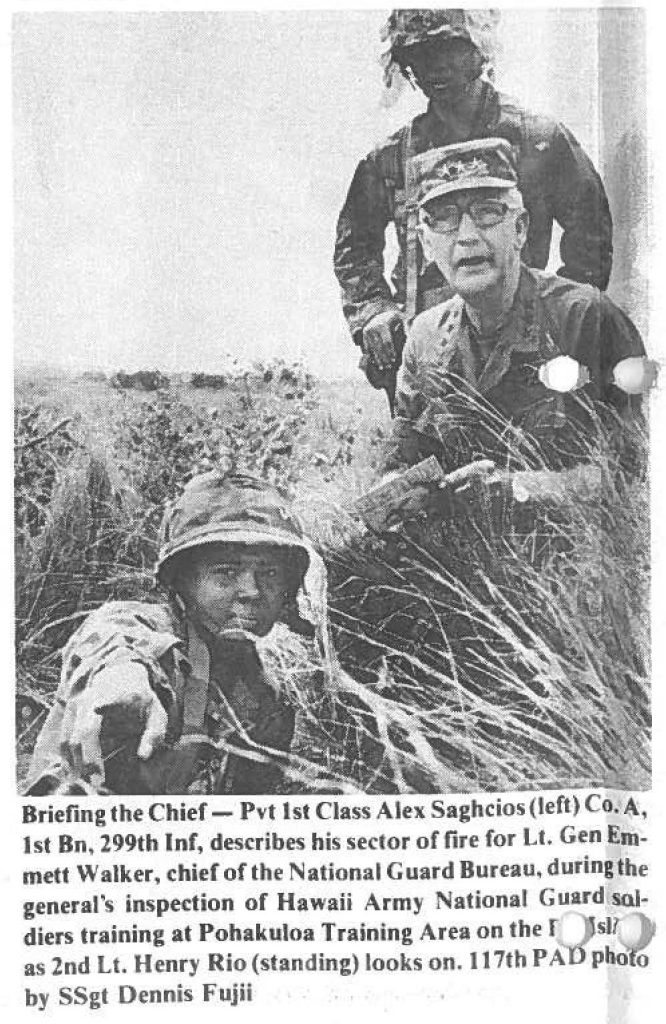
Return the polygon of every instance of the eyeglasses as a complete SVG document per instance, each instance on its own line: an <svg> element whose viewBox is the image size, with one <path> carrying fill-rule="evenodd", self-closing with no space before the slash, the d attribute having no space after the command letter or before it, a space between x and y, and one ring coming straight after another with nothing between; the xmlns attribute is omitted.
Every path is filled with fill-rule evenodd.
<svg viewBox="0 0 666 1024"><path fill-rule="evenodd" d="M497 225L503 220L510 208L506 203L493 199L477 199L461 205L453 203L436 207L431 213L424 210L420 211L424 222L434 233L441 234L453 233L458 230L463 214L467 213L477 227L486 228Z"/></svg>

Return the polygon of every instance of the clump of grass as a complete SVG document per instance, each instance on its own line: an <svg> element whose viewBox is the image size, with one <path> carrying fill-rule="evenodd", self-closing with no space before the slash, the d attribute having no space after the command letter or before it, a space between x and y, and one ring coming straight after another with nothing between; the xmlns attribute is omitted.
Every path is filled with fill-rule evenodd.
<svg viewBox="0 0 666 1024"><path fill-rule="evenodd" d="M506 497L488 504L460 505L456 516L443 522L440 515L426 515L383 537L355 533L347 522L336 544L327 523L331 585L331 612L340 658L348 670L405 714L443 767L463 778L459 788L500 790L534 786L611 785L640 788L649 785L649 687L647 606L649 574L647 488L636 467L646 442L639 426L618 453L605 427L595 445L589 444L586 461L600 482L599 490L583 499L573 494L521 504ZM435 790L442 781L432 770L419 784ZM530 450L530 473L547 474ZM517 450L511 452L512 467L525 471Z"/></svg>
<svg viewBox="0 0 666 1024"><path fill-rule="evenodd" d="M108 597L146 591L141 562L141 538L136 535L132 502L127 492L114 484L105 457L97 453L80 451L61 469L45 515L44 527L34 536L17 536L16 557L16 638L19 657L50 655L55 644L63 643L79 616Z"/></svg>
<svg viewBox="0 0 666 1024"><path fill-rule="evenodd" d="M56 466L50 500L42 509L42 528L17 530L15 549L15 634L17 669L18 762L20 772L27 768L27 760L57 685L60 667L59 651L86 614L106 599L146 596L152 579L144 567L142 539L136 529L136 500L117 482L104 454L77 448L68 460Z"/></svg>

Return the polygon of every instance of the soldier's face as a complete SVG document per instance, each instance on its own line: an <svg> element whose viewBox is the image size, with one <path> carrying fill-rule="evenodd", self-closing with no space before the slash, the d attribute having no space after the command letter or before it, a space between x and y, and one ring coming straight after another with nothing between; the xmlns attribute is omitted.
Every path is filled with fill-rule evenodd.
<svg viewBox="0 0 666 1024"><path fill-rule="evenodd" d="M283 548L264 545L249 546L214 544L193 550L190 557L182 563L174 583L175 588L184 602L188 616L193 619L195 624L214 636L233 639L248 633L264 637L271 629L279 617L285 602L290 579L293 575L289 568L289 555Z"/></svg>
<svg viewBox="0 0 666 1024"><path fill-rule="evenodd" d="M505 281L520 259L520 253L525 243L528 220L525 212L509 208L496 223L487 223L496 219L491 213L492 203L501 210L508 193L493 189L467 189L439 197L425 208L426 221L422 219L420 233L426 257L436 264L454 291L472 302L501 292ZM458 217L451 218L451 206L456 206L459 212ZM446 230L449 221L455 224L456 219L460 220L456 228Z"/></svg>
<svg viewBox="0 0 666 1024"><path fill-rule="evenodd" d="M452 101L464 93L467 88L478 76L483 65L483 59L474 46L462 38L442 41L435 40L431 43L415 47L414 52L409 59L409 65L419 86L426 96L446 102Z"/></svg>

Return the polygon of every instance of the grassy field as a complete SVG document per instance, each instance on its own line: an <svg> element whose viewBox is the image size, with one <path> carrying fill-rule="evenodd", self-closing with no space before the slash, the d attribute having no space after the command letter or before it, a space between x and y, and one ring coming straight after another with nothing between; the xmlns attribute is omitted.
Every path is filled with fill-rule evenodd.
<svg viewBox="0 0 666 1024"><path fill-rule="evenodd" d="M604 490L594 501L569 500L518 515L513 507L485 510L447 522L417 523L384 538L361 533L345 513L350 500L375 481L388 422L384 398L362 382L319 383L302 369L275 364L232 375L221 388L194 387L183 379L155 392L114 388L107 380L21 374L16 390L16 633L18 676L18 766L21 774L57 682L60 648L87 611L106 599L147 596L162 506L193 473L217 465L258 473L291 493L328 566L331 622L341 665L360 687L355 696L340 698L341 711L322 718L319 700L303 693L300 746L311 760L366 790L481 790L582 784L642 787L649 784L648 529L646 485L604 468Z"/></svg>

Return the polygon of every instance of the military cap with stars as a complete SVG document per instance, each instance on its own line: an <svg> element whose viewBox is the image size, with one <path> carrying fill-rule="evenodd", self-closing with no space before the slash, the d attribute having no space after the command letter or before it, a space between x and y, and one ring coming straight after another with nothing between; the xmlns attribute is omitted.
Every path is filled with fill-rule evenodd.
<svg viewBox="0 0 666 1024"><path fill-rule="evenodd" d="M516 188L518 181L514 150L507 140L499 138L485 138L432 149L412 158L412 179L415 184L418 203L421 207L437 197L465 189L493 188L498 189Z"/></svg>

